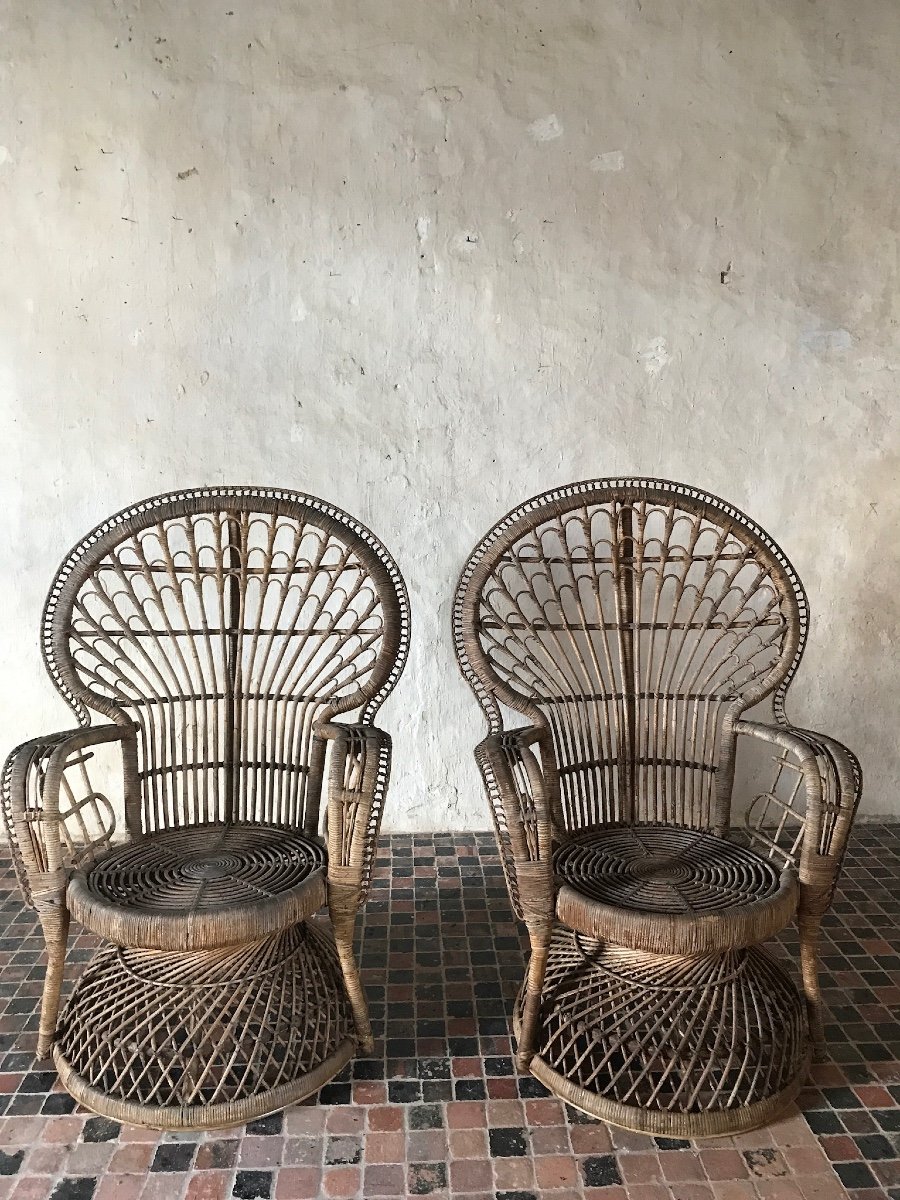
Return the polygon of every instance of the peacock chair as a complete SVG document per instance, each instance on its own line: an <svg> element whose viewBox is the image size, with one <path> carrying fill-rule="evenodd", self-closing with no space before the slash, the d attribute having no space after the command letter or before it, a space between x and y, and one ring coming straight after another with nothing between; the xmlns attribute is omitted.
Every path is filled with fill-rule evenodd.
<svg viewBox="0 0 900 1200"><path fill-rule="evenodd" d="M766 533L729 503L690 487L660 480L625 478L581 482L535 497L506 516L481 540L461 573L452 627L460 667L483 709L490 731L475 753L489 799L513 908L527 926L532 952L513 1016L519 1070L530 1071L556 1094L594 1116L647 1133L690 1137L730 1133L764 1124L790 1102L803 1083L812 1051L824 1048L818 969L819 926L833 896L862 783L857 760L834 739L790 725L784 703L808 638L806 594L789 561ZM751 740L771 746L775 761L773 784L751 801L741 833L732 830L736 749ZM759 945L797 920L804 997L782 965ZM766 703L762 719L746 719L745 710Z"/></svg>
<svg viewBox="0 0 900 1200"><path fill-rule="evenodd" d="M42 625L43 656L52 681L74 712L80 728L32 740L12 751L3 774L3 813L23 894L41 919L48 955L37 1048L39 1058L51 1051L64 1086L88 1108L120 1120L166 1128L210 1128L250 1120L308 1095L337 1073L356 1052L372 1049L372 1034L352 943L356 916L367 895L390 768L391 739L372 722L403 670L409 642L409 607L401 573L381 543L361 524L327 502L291 491L250 487L210 487L171 493L136 504L99 525L66 556L49 594ZM105 941L58 1014L70 916ZM108 792L121 791L122 804L111 803L95 777L106 743L120 756ZM312 916L327 904L333 931Z"/></svg>

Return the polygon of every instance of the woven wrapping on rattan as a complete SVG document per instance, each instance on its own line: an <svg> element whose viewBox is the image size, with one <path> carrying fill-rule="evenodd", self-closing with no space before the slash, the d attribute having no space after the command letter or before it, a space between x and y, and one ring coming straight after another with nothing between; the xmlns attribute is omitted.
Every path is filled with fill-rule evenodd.
<svg viewBox="0 0 900 1200"><path fill-rule="evenodd" d="M846 747L824 735L797 728L768 727L749 721L739 721L736 726L739 733L755 737L781 749L775 759L774 778L768 790L755 797L746 814L745 824L752 845L775 860L787 863L800 862L802 876L819 891L819 902L823 907L829 904L836 886L843 854L861 794L862 775L858 760Z"/></svg>
<svg viewBox="0 0 900 1200"><path fill-rule="evenodd" d="M120 744L129 741L129 730L108 726L66 731L25 742L7 757L0 786L3 818L13 852L13 862L24 899L30 904L46 893L58 892L64 883L60 858L69 866L88 864L108 849L116 832L115 810L109 799L92 780L89 765L95 756L95 748L105 742ZM45 789L48 773L56 780L50 796ZM57 854L48 848L48 837Z"/></svg>
<svg viewBox="0 0 900 1200"><path fill-rule="evenodd" d="M664 957L601 944L560 929L553 937L544 988L553 1001L543 1023L534 1073L570 1102L608 1120L650 1132L684 1136L705 1136L757 1126L781 1109L799 1089L808 1059L808 1036L803 1001L779 965L760 947L705 957ZM516 1019L521 1021L522 993Z"/></svg>
<svg viewBox="0 0 900 1200"><path fill-rule="evenodd" d="M335 747L332 752L329 783L328 857L332 865L331 876L335 882L340 880L363 899L368 892L371 882L374 854L390 772L391 758L391 741L384 732L370 725L320 725L320 735L333 739ZM336 813L340 819L331 819Z"/></svg>
<svg viewBox="0 0 900 1200"><path fill-rule="evenodd" d="M627 946L664 955L698 955L738 948L774 935L794 918L797 902L796 872L782 873L754 851L714 835L684 828L653 825L603 826L580 833L560 847L553 858L558 889L556 914L569 928Z"/></svg>
<svg viewBox="0 0 900 1200"><path fill-rule="evenodd" d="M111 947L100 953L83 975L61 1021L54 1056L64 1083L83 1102L124 1120L172 1128L201 1128L247 1119L288 1104L322 1085L321 1068L333 1075L354 1051L353 1023L332 941L312 923L300 925L238 950L179 955Z"/></svg>
<svg viewBox="0 0 900 1200"><path fill-rule="evenodd" d="M325 847L293 829L252 824L228 825L205 824L151 834L131 844L115 848L86 873L75 873L67 894L72 915L95 933L117 943L154 949L198 950L237 945L292 925L315 912L325 902Z"/></svg>

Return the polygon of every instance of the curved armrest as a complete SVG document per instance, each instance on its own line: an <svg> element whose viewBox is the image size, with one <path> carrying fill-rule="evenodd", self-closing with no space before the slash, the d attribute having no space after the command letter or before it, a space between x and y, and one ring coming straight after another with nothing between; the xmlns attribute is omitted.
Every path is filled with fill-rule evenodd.
<svg viewBox="0 0 900 1200"><path fill-rule="evenodd" d="M6 761L2 778L2 811L20 887L27 904L33 904L64 891L70 868L85 864L109 846L116 829L115 813L108 799L92 786L87 769L90 747L112 742L122 743L126 799L130 793L129 780L136 771L136 732L129 726L109 725L60 732L29 740L13 750Z"/></svg>
<svg viewBox="0 0 900 1200"><path fill-rule="evenodd" d="M505 872L514 908L519 917L528 921L552 920L555 904L555 887L552 866L553 833L562 827L557 773L545 731L535 726L491 734L476 747L475 755L492 808ZM541 762L532 748L536 743L541 749Z"/></svg>
<svg viewBox="0 0 900 1200"><path fill-rule="evenodd" d="M391 765L391 738L386 732L372 725L323 722L316 727L317 735L331 744L327 805L328 879L332 905L338 902L351 908L354 916L368 894Z"/></svg>
<svg viewBox="0 0 900 1200"><path fill-rule="evenodd" d="M852 822L861 794L862 776L858 761L848 749L830 737L790 726L737 720L734 730L781 748L776 761L776 775L771 789L755 797L745 820L753 842L798 868L801 890L801 911L822 913L829 905L838 879Z"/></svg>

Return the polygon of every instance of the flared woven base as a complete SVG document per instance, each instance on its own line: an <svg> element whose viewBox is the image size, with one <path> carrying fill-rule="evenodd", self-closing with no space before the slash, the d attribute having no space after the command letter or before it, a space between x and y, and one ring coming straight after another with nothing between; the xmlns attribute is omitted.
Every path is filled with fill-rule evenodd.
<svg viewBox="0 0 900 1200"><path fill-rule="evenodd" d="M101 951L85 971L61 1018L53 1054L63 1085L84 1106L119 1121L167 1129L208 1129L238 1124L280 1109L314 1092L337 1073L356 1052L354 1025L332 939L315 924L304 923L238 950L181 953L109 947Z"/></svg>
<svg viewBox="0 0 900 1200"><path fill-rule="evenodd" d="M659 956L592 941L559 927L554 933L544 986L539 1049L530 1071L560 1098L600 1119L641 1132L682 1137L718 1136L753 1129L770 1121L799 1093L810 1063L810 1048L804 999L780 966L760 947L693 958ZM524 987L515 1006L514 1029L519 1036Z"/></svg>

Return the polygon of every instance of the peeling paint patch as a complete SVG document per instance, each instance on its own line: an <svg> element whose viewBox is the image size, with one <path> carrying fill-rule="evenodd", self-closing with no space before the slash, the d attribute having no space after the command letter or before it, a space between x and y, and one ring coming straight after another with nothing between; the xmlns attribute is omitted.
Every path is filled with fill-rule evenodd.
<svg viewBox="0 0 900 1200"><path fill-rule="evenodd" d="M140 344L144 339L144 333L142 329L138 328L132 331L129 338L131 345L136 346Z"/></svg>
<svg viewBox="0 0 900 1200"><path fill-rule="evenodd" d="M416 231L418 240L420 244L424 244L428 237L430 224L430 218L426 216L420 216L416 222Z"/></svg>
<svg viewBox="0 0 900 1200"><path fill-rule="evenodd" d="M0 165L11 161L11 157L7 147L0 145Z"/></svg>
<svg viewBox="0 0 900 1200"><path fill-rule="evenodd" d="M364 377L366 373L365 367L351 354L345 354L334 366L333 370L335 381L339 384L347 386L355 386L360 377Z"/></svg>
<svg viewBox="0 0 900 1200"><path fill-rule="evenodd" d="M847 329L839 328L837 329L818 329L801 334L801 343L808 349L815 353L825 353L829 351L841 351L849 349L852 345L852 336Z"/></svg>
<svg viewBox="0 0 900 1200"><path fill-rule="evenodd" d="M672 361L672 357L668 351L666 339L662 337L657 337L650 340L646 345L639 349L637 357L649 376L654 378L659 376L668 363Z"/></svg>
<svg viewBox="0 0 900 1200"><path fill-rule="evenodd" d="M561 137L564 129L555 114L550 114L532 121L528 126L528 131L534 140L538 142L546 142Z"/></svg>
<svg viewBox="0 0 900 1200"><path fill-rule="evenodd" d="M610 151L599 154L591 160L589 165L591 170L595 172L614 172L621 171L624 167L624 153L621 151Z"/></svg>
<svg viewBox="0 0 900 1200"><path fill-rule="evenodd" d="M857 363L858 370L867 371L879 372L883 371L894 372L900 371L900 360L895 361L891 361L879 355L874 356L867 356L859 359Z"/></svg>
<svg viewBox="0 0 900 1200"><path fill-rule="evenodd" d="M473 255L477 251L480 241L480 235L476 230L466 229L454 234L448 244L448 251L453 257L463 261L472 261Z"/></svg>
<svg viewBox="0 0 900 1200"><path fill-rule="evenodd" d="M291 321L295 323L299 323L304 321L308 315L308 311L302 298L298 295L294 300L291 309Z"/></svg>
<svg viewBox="0 0 900 1200"><path fill-rule="evenodd" d="M434 93L443 103L453 103L461 101L463 97L463 93L460 87L453 85L441 85L427 88L425 93Z"/></svg>

